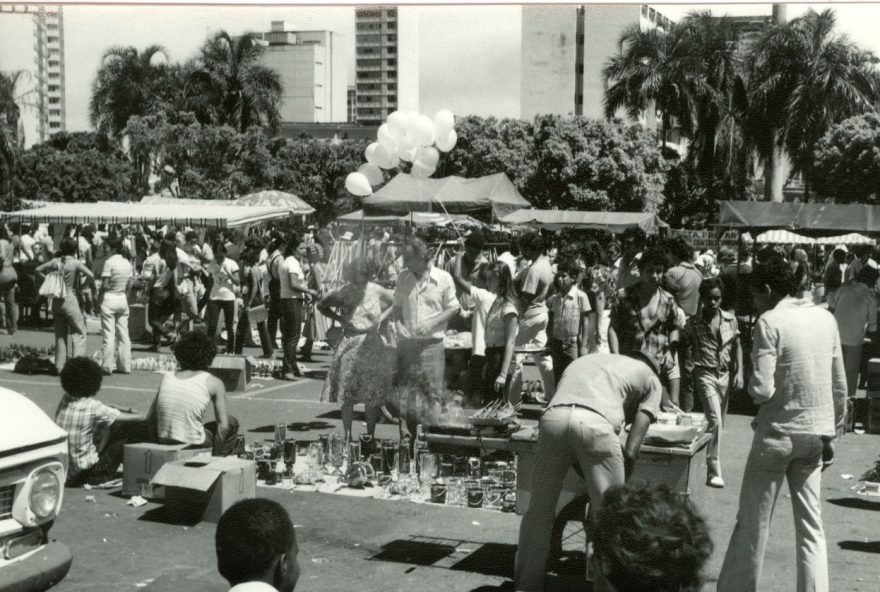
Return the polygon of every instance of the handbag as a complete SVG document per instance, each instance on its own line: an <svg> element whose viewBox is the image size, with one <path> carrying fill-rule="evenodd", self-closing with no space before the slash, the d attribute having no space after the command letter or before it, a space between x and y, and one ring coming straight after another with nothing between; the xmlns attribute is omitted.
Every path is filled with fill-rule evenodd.
<svg viewBox="0 0 880 592"><path fill-rule="evenodd" d="M266 309L265 305L258 305L248 309L248 321L252 323L259 323L267 321L268 317L268 313Z"/></svg>
<svg viewBox="0 0 880 592"><path fill-rule="evenodd" d="M38 295L50 298L56 298L63 299L66 294L66 286L64 282L61 270L58 269L47 274L38 291Z"/></svg>

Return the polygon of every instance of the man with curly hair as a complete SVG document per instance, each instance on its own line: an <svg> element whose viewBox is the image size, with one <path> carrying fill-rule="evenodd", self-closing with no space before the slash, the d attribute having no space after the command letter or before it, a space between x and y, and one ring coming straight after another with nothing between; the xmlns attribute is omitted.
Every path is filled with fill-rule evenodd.
<svg viewBox="0 0 880 592"><path fill-rule="evenodd" d="M685 497L672 491L665 485L657 487L641 484L612 487L605 495L601 509L597 512L593 534L593 571L597 589L648 592L695 592L701 589L703 568L714 547L704 519L698 514L694 505Z"/></svg>

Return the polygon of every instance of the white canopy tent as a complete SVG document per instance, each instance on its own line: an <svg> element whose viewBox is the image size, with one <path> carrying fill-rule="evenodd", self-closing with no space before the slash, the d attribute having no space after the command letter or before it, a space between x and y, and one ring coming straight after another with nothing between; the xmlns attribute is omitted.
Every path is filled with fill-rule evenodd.
<svg viewBox="0 0 880 592"><path fill-rule="evenodd" d="M248 206L230 207L212 207L197 205L171 205L115 202L96 202L94 203L57 203L43 207L7 213L5 218L10 222L81 224L91 223L102 224L136 224L161 226L166 225L229 228L245 226L270 220L286 219L290 214L288 207L252 207Z"/></svg>
<svg viewBox="0 0 880 592"><path fill-rule="evenodd" d="M784 244L828 245L826 244L836 245L840 244L849 245L865 244L874 245L876 241L868 237L858 233L851 233L843 235L819 237L810 237L798 234L790 231L778 229L764 232L758 235L755 240L759 243Z"/></svg>

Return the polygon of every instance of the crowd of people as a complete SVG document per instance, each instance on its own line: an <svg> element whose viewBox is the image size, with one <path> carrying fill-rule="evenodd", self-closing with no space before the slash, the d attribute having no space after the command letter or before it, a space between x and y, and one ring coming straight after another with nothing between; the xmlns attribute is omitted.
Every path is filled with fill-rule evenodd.
<svg viewBox="0 0 880 592"><path fill-rule="evenodd" d="M712 543L693 508L665 494L626 486L648 427L663 411L688 412L700 405L709 431L706 486L723 488L721 439L730 394L746 390L758 408L755 434L743 477L739 511L718 584L719 590L755 590L774 507L783 479L788 481L797 527L797 590L829 589L820 506L821 472L834 461L834 440L843 433L847 396L854 395L865 336L876 331L878 266L869 250L850 261L835 248L821 274L827 283L827 310L813 302L811 261L802 249L763 248L739 260L734 248L699 254L683 238L658 239L633 229L612 240L553 240L537 232L523 234L488 258L485 237L477 230L462 239L459 251L442 266L435 264L436 253L423 238L412 236L395 253L393 290L383 285L389 270L377 244L345 266L342 281L330 282L326 264L329 248L319 240L275 231L241 240L223 233L201 240L193 233L144 234L144 259L127 248L125 235L109 232L92 305L101 311L104 346L100 364L85 358L81 291L95 276L73 237L62 238L59 253L36 266L37 275L56 274L65 291L53 300L58 363L65 392L56 421L72 434L70 484L101 483L118 469L122 443L137 441L196 444L212 448L215 454L235 454L240 443L237 420L227 413L224 385L207 372L218 350L221 318L228 352L239 353L250 341L255 323L263 356L274 357L276 331L281 330L283 379L298 380L297 347L305 330L304 358L311 356L311 343L325 338L335 346L321 398L340 404L346 440L357 438L369 453L383 405L398 409L401 445L414 444L417 424L447 397L445 336L450 329L470 331L473 345L462 383L465 404L478 407L499 399L515 404L523 398L523 358L532 355L544 386L536 456L543 460L532 476L532 500L521 527L515 577L516 590L541 590L556 505L567 469L575 465L589 487L594 535L593 565L598 589L697 589L700 570ZM104 374L130 371L130 342L125 334L129 292L139 289L146 295L155 348L171 344L179 368L165 376L148 414L123 413L94 400ZM298 571L288 537L282 535L263 571L224 566L218 527L218 556L223 574L236 587L253 575L280 589L293 589ZM659 539L640 531L625 539L608 527L615 519L636 529L652 523ZM366 405L367 432L355 436L352 423L354 404ZM664 545L677 545L685 565L664 564ZM686 535L660 535L676 520L691 526ZM650 553L656 569L633 570ZM623 448L617 439L626 424L631 426ZM0 260L9 250L0 234ZM209 406L217 421L203 424ZM95 444L95 432L104 433L103 447ZM333 340L328 323L341 327Z"/></svg>

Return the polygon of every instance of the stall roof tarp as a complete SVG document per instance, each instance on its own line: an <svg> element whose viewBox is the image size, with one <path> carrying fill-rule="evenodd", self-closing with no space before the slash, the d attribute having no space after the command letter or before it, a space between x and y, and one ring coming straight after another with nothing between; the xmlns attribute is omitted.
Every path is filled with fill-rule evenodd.
<svg viewBox="0 0 880 592"><path fill-rule="evenodd" d="M275 190L265 190L240 197L236 199L228 199L206 200L186 198L180 198L164 195L149 195L142 198L140 203L147 204L174 205L221 206L242 206L272 208L285 208L291 213L297 215L308 215L314 213L315 209L299 197L293 194Z"/></svg>
<svg viewBox="0 0 880 592"><path fill-rule="evenodd" d="M287 218L290 213L287 208L271 207L225 207L190 205L172 205L116 202L96 202L94 203L58 203L44 207L8 213L7 218L11 221L28 221L34 223L46 223L83 224L88 223L174 225L225 227L243 226L263 221Z"/></svg>
<svg viewBox="0 0 880 592"><path fill-rule="evenodd" d="M719 226L753 228L782 228L796 231L813 230L863 233L868 232L880 232L880 207L861 204L782 203L739 201L720 201Z"/></svg>
<svg viewBox="0 0 880 592"><path fill-rule="evenodd" d="M659 229L669 226L655 214L640 212L613 212L523 209L512 213L501 219L502 223L512 225L532 225L553 230L558 230L564 228L574 228L600 230L615 233L620 233L630 228L639 228L648 233L656 233Z"/></svg>
<svg viewBox="0 0 880 592"><path fill-rule="evenodd" d="M446 211L452 213L459 213L493 208L499 217L517 209L530 206L504 172L472 179L453 176L437 179L431 178L421 179L402 173L397 175L381 188L363 201L368 212L373 209L398 212L427 211Z"/></svg>
<svg viewBox="0 0 880 592"><path fill-rule="evenodd" d="M758 243L785 244L794 244L841 245L856 245L860 244L871 245L875 244L875 240L857 233L851 233L843 235L818 237L810 237L784 230L771 230L761 233L756 239Z"/></svg>
<svg viewBox="0 0 880 592"><path fill-rule="evenodd" d="M335 218L338 222L349 223L358 223L363 222L368 224L375 223L396 223L411 222L416 225L429 226L444 226L453 223L484 227L483 223L473 217L463 214L448 214L433 212L415 212L403 215L383 215L375 216L365 215L363 210L358 210Z"/></svg>

